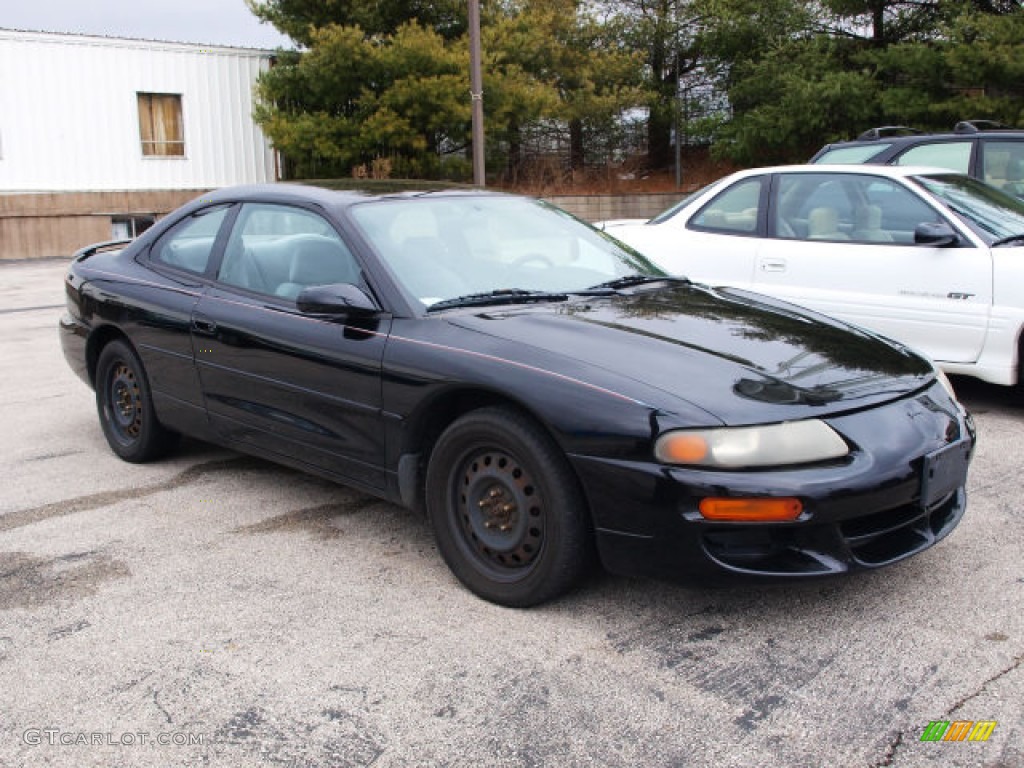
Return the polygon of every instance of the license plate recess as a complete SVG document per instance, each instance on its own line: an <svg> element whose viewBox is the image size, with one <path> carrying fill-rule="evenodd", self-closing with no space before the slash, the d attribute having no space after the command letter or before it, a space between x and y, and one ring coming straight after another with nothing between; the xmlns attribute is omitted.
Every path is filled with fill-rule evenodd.
<svg viewBox="0 0 1024 768"><path fill-rule="evenodd" d="M970 460L970 443L966 440L949 445L924 456L923 461L920 498L922 507L929 508L941 500L957 488L965 484Z"/></svg>

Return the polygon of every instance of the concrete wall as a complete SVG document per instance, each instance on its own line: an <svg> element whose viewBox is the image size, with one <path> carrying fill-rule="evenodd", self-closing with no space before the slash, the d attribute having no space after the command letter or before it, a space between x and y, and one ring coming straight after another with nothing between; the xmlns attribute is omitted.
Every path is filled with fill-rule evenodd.
<svg viewBox="0 0 1024 768"><path fill-rule="evenodd" d="M546 200L583 219L592 222L610 219L635 218L648 219L670 207L687 195L687 191L669 193L632 194L616 195L560 195L545 197Z"/></svg>
<svg viewBox="0 0 1024 768"><path fill-rule="evenodd" d="M190 200L208 191L208 189L139 191L0 194L0 260L66 256L87 245L112 239L112 218L130 216L151 216L158 219ZM563 195L546 197L548 201L587 221L623 218L650 218L674 204L687 193L673 193L614 195Z"/></svg>
<svg viewBox="0 0 1024 768"><path fill-rule="evenodd" d="M208 189L119 192L44 193L0 195L0 260L61 256L68 256L86 245L112 239L114 218L134 216L160 218Z"/></svg>

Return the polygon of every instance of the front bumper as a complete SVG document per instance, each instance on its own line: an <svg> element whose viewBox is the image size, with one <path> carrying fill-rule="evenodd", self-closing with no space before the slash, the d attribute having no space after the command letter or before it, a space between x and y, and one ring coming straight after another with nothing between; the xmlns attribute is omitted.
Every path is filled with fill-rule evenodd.
<svg viewBox="0 0 1024 768"><path fill-rule="evenodd" d="M579 456L570 457L589 498L602 564L616 573L674 578L738 575L785 578L829 575L887 565L926 550L951 532L963 516L966 505L966 469L973 451L975 436L972 420L936 386L924 393L880 407L826 420L853 445L850 456L841 462L805 468L727 472L668 467L654 463ZM727 523L705 520L698 511L699 500L708 497L800 497L805 511L796 521L780 523ZM923 479L930 467L944 477ZM943 450L941 463L925 458Z"/></svg>

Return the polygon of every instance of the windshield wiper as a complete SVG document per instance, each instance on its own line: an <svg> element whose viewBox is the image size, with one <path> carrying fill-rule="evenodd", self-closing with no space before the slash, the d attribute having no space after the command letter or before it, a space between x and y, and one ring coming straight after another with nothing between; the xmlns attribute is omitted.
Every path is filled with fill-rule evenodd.
<svg viewBox="0 0 1024 768"><path fill-rule="evenodd" d="M443 309L459 307L525 303L530 302L565 301L569 298L568 294L512 288L513 289L498 289L487 292L468 294L447 299L436 302L427 307L427 312Z"/></svg>
<svg viewBox="0 0 1024 768"><path fill-rule="evenodd" d="M1011 235L997 240L993 242L991 247L997 247L1019 241L1024 241L1024 232L1019 234Z"/></svg>
<svg viewBox="0 0 1024 768"><path fill-rule="evenodd" d="M594 285L587 289L589 291L604 289L619 289L660 282L683 284L689 284L692 282L686 278L667 276L660 276L640 274L634 274L625 276Z"/></svg>

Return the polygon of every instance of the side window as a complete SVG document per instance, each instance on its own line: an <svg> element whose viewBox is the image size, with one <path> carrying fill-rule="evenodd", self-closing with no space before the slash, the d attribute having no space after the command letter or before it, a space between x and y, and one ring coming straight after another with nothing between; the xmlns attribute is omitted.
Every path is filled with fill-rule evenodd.
<svg viewBox="0 0 1024 768"><path fill-rule="evenodd" d="M867 208L870 212L870 221L861 222L863 231L858 239L887 241L902 244L914 244L914 229L921 223L937 223L943 220L941 215L905 187L890 181L877 179L866 185L865 192Z"/></svg>
<svg viewBox="0 0 1024 768"><path fill-rule="evenodd" d="M824 173L804 174L793 174L780 175L777 186L777 202L774 208L774 224L776 236L785 239L842 241L851 240L851 233L855 226L856 198L853 194L856 176Z"/></svg>
<svg viewBox="0 0 1024 768"><path fill-rule="evenodd" d="M762 188L766 177L760 176L741 181L727 188L708 203L690 220L689 227L693 229L733 234L749 235L756 233Z"/></svg>
<svg viewBox="0 0 1024 768"><path fill-rule="evenodd" d="M206 272L217 235L231 206L222 205L196 212L164 234L151 251L151 259L160 263L199 274Z"/></svg>
<svg viewBox="0 0 1024 768"><path fill-rule="evenodd" d="M933 166L950 169L965 174L969 172L971 149L972 145L970 141L961 142L945 142L921 144L908 150L897 158L896 164L903 166L912 165Z"/></svg>
<svg viewBox="0 0 1024 768"><path fill-rule="evenodd" d="M1024 197L1024 141L986 141L981 145L983 153L983 180L988 183L1018 197Z"/></svg>
<svg viewBox="0 0 1024 768"><path fill-rule="evenodd" d="M913 244L915 227L920 223L941 221L939 214L906 188L894 181L869 175L791 174L781 176L778 183L778 201L774 208L776 233L780 237L802 240L817 240L879 244Z"/></svg>
<svg viewBox="0 0 1024 768"><path fill-rule="evenodd" d="M223 283L259 293L293 299L306 287L338 283L361 283L361 273L355 259L347 247L326 220L313 212L285 205L248 203L243 206L228 240L218 277Z"/></svg>

